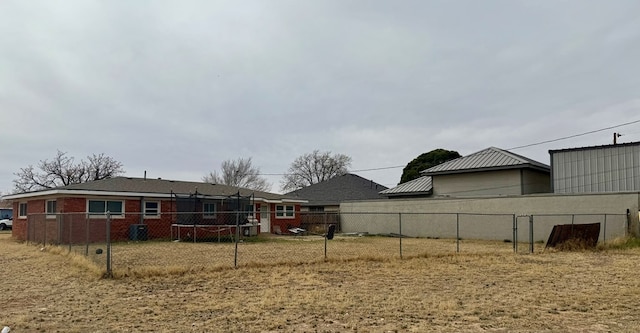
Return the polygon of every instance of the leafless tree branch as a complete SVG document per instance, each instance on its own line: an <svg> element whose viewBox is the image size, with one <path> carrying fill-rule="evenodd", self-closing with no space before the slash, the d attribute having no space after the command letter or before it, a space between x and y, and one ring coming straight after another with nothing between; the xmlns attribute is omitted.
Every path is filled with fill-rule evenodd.
<svg viewBox="0 0 640 333"><path fill-rule="evenodd" d="M222 162L220 173L214 171L203 177L203 182L215 183L251 189L258 191L269 191L273 185L260 175L260 169L252 165L252 158L244 159L243 157L236 160L227 160Z"/></svg>
<svg viewBox="0 0 640 333"><path fill-rule="evenodd" d="M351 164L351 157L343 154L331 154L331 152L322 152L315 150L311 153L303 155L295 159L284 176L281 182L281 190L287 192L295 190L333 178L333 177L347 173L347 169Z"/></svg>
<svg viewBox="0 0 640 333"><path fill-rule="evenodd" d="M108 156L101 154L87 157L88 161L82 160L75 164L74 158L67 156L66 152L58 150L56 156L50 160L41 160L38 165L38 171L31 165L25 168L21 168L16 174L17 178L13 180L15 193L21 193L63 186L108 178L120 175L124 173L121 163Z"/></svg>

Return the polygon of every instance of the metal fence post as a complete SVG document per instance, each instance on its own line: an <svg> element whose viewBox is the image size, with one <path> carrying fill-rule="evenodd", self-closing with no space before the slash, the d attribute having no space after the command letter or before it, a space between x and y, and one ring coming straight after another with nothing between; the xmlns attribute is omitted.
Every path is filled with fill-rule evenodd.
<svg viewBox="0 0 640 333"><path fill-rule="evenodd" d="M574 232L574 228L575 214L572 214L571 227L571 233L573 236Z"/></svg>
<svg viewBox="0 0 640 333"><path fill-rule="evenodd" d="M111 261L112 257L111 230L111 213L107 210L106 232L106 273L108 278L112 277L112 268Z"/></svg>
<svg viewBox="0 0 640 333"><path fill-rule="evenodd" d="M72 250L72 238L73 222L73 218L68 218L69 230L69 236L68 241L69 245L69 252L73 251ZM65 215L62 215L62 216L64 220Z"/></svg>
<svg viewBox="0 0 640 333"><path fill-rule="evenodd" d="M603 240L603 244L606 244L606 239L607 223L607 214L604 214L604 223Z"/></svg>
<svg viewBox="0 0 640 333"><path fill-rule="evenodd" d="M515 243L516 253L518 252L519 242L519 237L518 232L519 227L517 217L516 218L516 241Z"/></svg>
<svg viewBox="0 0 640 333"><path fill-rule="evenodd" d="M460 245L459 220L459 213L456 213L456 252L459 253L460 251Z"/></svg>
<svg viewBox="0 0 640 333"><path fill-rule="evenodd" d="M43 246L46 246L47 244L47 226L46 215L43 222L44 226L43 242Z"/></svg>
<svg viewBox="0 0 640 333"><path fill-rule="evenodd" d="M30 218L28 217L27 216L26 226L27 230L26 243L28 246L30 241L31 235Z"/></svg>
<svg viewBox="0 0 640 333"><path fill-rule="evenodd" d="M399 221L399 246L400 256L401 260L403 258L402 247L402 237L403 239L402 230L402 213L398 213Z"/></svg>
<svg viewBox="0 0 640 333"><path fill-rule="evenodd" d="M235 239L234 268L237 268L238 264L238 246L240 233L239 226L239 211L236 210L236 222ZM195 228L194 230L194 235L195 233ZM239 198L238 201L239 203Z"/></svg>
<svg viewBox="0 0 640 333"><path fill-rule="evenodd" d="M631 232L631 225L630 221L631 217L630 209L626 209L626 223L625 236L628 236Z"/></svg>
<svg viewBox="0 0 640 333"><path fill-rule="evenodd" d="M328 232L327 223L327 212L324 212L323 217L324 221L324 231L325 235L324 240L324 253L325 261L327 258L327 249L328 241L327 236Z"/></svg>
<svg viewBox="0 0 640 333"><path fill-rule="evenodd" d="M62 236L63 232L62 227L62 222L59 215L57 214L56 213L55 218L57 225L57 244L55 245L60 245L62 242Z"/></svg>
<svg viewBox="0 0 640 333"><path fill-rule="evenodd" d="M534 253L534 236L533 215L530 215L529 218L529 229L530 239L530 253Z"/></svg>
<svg viewBox="0 0 640 333"><path fill-rule="evenodd" d="M512 219L512 230L513 235L512 237L513 245L513 249L517 254L517 244L516 246L517 238L517 219L515 214L513 214Z"/></svg>
<svg viewBox="0 0 640 333"><path fill-rule="evenodd" d="M85 256L88 256L89 250L89 214L87 213L85 217Z"/></svg>

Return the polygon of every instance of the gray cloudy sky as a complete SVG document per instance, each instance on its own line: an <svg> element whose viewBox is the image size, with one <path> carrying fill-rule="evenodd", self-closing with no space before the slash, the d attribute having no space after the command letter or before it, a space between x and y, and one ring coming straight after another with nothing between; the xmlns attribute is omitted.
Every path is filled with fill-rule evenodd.
<svg viewBox="0 0 640 333"><path fill-rule="evenodd" d="M282 174L296 157L316 149L351 155L353 171L403 165L422 153L441 147L467 154L492 146L506 149L607 127L640 119L640 0L456 1L346 1L342 0L202 1L37 1L5 0L0 2L0 139L1 147L0 192L12 191L14 175L20 168L54 156L58 149L80 159L94 153L104 153L122 162L129 176L142 177L145 169L149 177L198 181L207 173L218 168L223 160L250 157L263 173ZM620 142L640 141L640 123L607 131L512 151L549 164L548 150L611 143L614 130L624 134ZM401 168L356 173L392 188L400 180ZM269 176L274 191L279 191L280 176Z"/></svg>

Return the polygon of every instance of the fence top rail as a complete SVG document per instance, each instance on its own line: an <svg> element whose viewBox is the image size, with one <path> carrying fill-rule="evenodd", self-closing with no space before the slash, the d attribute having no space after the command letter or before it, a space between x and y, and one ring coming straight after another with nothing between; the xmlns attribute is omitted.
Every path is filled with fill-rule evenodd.
<svg viewBox="0 0 640 333"><path fill-rule="evenodd" d="M454 216L459 215L487 216L495 216L512 217L517 214L499 213L466 213L459 212L461 213L451 212L340 212L341 215L365 215L363 214L372 215L432 215L450 215Z"/></svg>
<svg viewBox="0 0 640 333"><path fill-rule="evenodd" d="M573 214L563 213L561 214L528 214L531 216L548 216L552 217L563 216L625 216L628 214L624 213L579 213Z"/></svg>
<svg viewBox="0 0 640 333"><path fill-rule="evenodd" d="M333 214L340 215L412 215L448 215L487 216L521 217L526 216L627 216L627 213L558 213L554 214L548 213L521 214L511 213L484 213L462 212L296 212L296 214L305 215L329 215ZM107 217L107 213L101 214L82 212L68 212L64 213L36 213L28 214L28 216L60 216L79 215L96 217L101 216ZM258 214L262 212L246 211L220 211L213 213L219 215L250 214ZM156 215L184 215L205 214L207 213L201 212L163 212ZM120 214L115 215L143 215L143 212L124 212ZM277 211L269 211L266 213L274 213Z"/></svg>

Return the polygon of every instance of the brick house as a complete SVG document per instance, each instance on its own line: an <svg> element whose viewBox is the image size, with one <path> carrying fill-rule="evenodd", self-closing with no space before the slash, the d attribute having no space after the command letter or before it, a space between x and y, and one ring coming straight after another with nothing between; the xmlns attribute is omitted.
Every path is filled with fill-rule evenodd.
<svg viewBox="0 0 640 333"><path fill-rule="evenodd" d="M287 233L287 229L300 226L300 205L306 201L279 194L264 192L218 184L157 179L122 177L115 177L108 179L25 193L8 195L3 198L12 202L14 214L13 235L17 240L27 240L28 223L45 223L46 236L57 237L63 242L70 241L89 233L83 223L74 223L73 219L86 220L91 227L90 238L96 240L103 239L106 232L105 223L107 210L112 214L111 237L115 240L124 240L129 238L132 225L147 225L149 238L171 238L175 227L190 225L215 226L220 225L235 225L237 216L234 212L242 212L241 224L253 223L258 233Z"/></svg>

